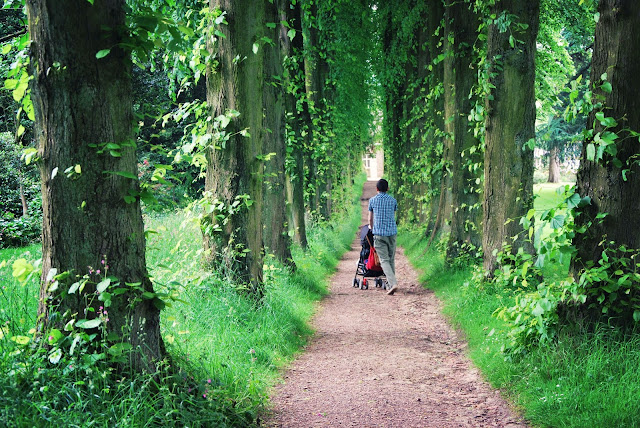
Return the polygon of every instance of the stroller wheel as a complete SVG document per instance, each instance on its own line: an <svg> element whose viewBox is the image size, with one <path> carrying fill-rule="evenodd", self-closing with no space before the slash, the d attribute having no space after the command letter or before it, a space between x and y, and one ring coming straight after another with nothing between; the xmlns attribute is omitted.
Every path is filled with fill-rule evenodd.
<svg viewBox="0 0 640 428"><path fill-rule="evenodd" d="M380 279L378 278L376 278L375 283L375 287L378 288L382 287L382 283Z"/></svg>
<svg viewBox="0 0 640 428"><path fill-rule="evenodd" d="M356 288L359 286L359 282L357 278L354 278L353 283L353 287L357 287Z"/></svg>
<svg viewBox="0 0 640 428"><path fill-rule="evenodd" d="M361 287L359 288L363 289L361 290L368 289L368 282L366 278L363 278L361 285Z"/></svg>

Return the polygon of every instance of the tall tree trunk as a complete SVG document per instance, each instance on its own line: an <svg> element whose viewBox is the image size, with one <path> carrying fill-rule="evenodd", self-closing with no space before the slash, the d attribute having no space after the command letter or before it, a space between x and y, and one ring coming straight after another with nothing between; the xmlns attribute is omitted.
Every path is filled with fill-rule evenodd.
<svg viewBox="0 0 640 428"><path fill-rule="evenodd" d="M448 232L447 220L451 217L451 178L447 171L450 152L450 140L447 134L448 124L446 118L452 114L452 106L448 103L452 98L451 87L453 83L451 71L446 69L452 59L448 58L444 61L438 61L437 58L446 51L449 43L445 35L444 47L440 47L442 42L439 29L444 33L445 29L440 28L441 21L445 15L445 8L442 0L434 0L430 2L430 9L428 25L431 36L429 44L429 50L433 71L432 83L436 84L441 81L443 85L443 93L437 96L433 104L433 122L436 130L442 134L434 133L431 143L437 148L441 144L442 150L443 167L438 171L433 184L434 188L432 192L433 197L438 199L436 212L432 210L433 226L430 232L429 245L444 233ZM444 138L439 136L445 134ZM434 201L432 207L436 206Z"/></svg>
<svg viewBox="0 0 640 428"><path fill-rule="evenodd" d="M425 94L429 88L428 79L429 72L428 67L430 61L429 56L429 28L424 25L420 25L418 29L416 37L417 77L418 84L415 88L413 97L414 101L414 108L423 102ZM413 181L411 188L413 194L416 199L416 219L420 224L425 223L428 219L429 210L428 203L428 196L429 189L424 178ZM428 113L423 108L415 120L415 126L416 134L413 139L412 155L416 160L420 157L424 147L429 143L426 137L429 131L427 125L427 117ZM427 22L429 18L429 9L427 4L420 3L420 22ZM425 176L421 166L419 163L413 170L414 174Z"/></svg>
<svg viewBox="0 0 640 428"><path fill-rule="evenodd" d="M153 369L155 361L163 355L163 344L160 334L158 300L145 298L143 292L154 293L146 268L144 230L140 207L132 114L131 63L128 53L116 47L119 42L117 29L125 25L124 0L100 0L92 4L84 0L64 2L28 0L27 5L31 46L32 97L36 116L36 136L39 146L43 207L43 260L39 310L39 333L44 334L53 327L63 331L67 318L53 316L53 311L63 314L68 310L82 319L96 318L102 312L98 306L108 306L108 322L104 316L101 323L107 332L132 345L136 351L132 361L136 369ZM118 278L119 286L112 281L96 300L96 284L108 276ZM54 287L49 279L54 273L71 272L70 276ZM70 286L85 275L90 279L85 287L70 294ZM111 47L110 55L96 60L96 52ZM127 289L125 294L115 295L114 288ZM132 288L124 283L141 285Z"/></svg>
<svg viewBox="0 0 640 428"><path fill-rule="evenodd" d="M450 31L454 36L455 55L453 60L455 92L453 126L452 169L452 209L451 232L447 250L447 259L453 259L466 244L479 248L482 244L481 225L482 215L480 194L476 182L477 175L468 163L482 165L481 151L471 152L471 148L479 145L478 139L474 137L473 130L469 128L468 116L473 106L474 99L470 97L470 91L477 78L474 58L473 45L477 37L478 18L470 8L470 4L463 2L456 2L448 6Z"/></svg>
<svg viewBox="0 0 640 428"><path fill-rule="evenodd" d="M266 28L266 37L277 43L272 46L268 44L263 45L265 60L265 80L263 100L264 122L264 154L276 154L266 161L264 169L264 203L263 214L264 234L263 238L265 249L274 255L278 260L289 266L292 262L292 258L290 249L291 241L288 231L285 162L286 155L285 92L283 85L282 45L287 38L286 28L281 24L272 29ZM273 23L281 22L284 17L279 13L289 7L289 1L278 0L273 3L266 1L265 6L267 10L266 22Z"/></svg>
<svg viewBox="0 0 640 428"><path fill-rule="evenodd" d="M216 49L219 62L218 69L214 70L209 69L207 75L207 100L212 110L212 118L216 118L230 110L239 111L240 115L227 126L226 131L229 138L220 148L210 148L207 154L208 165L204 187L214 202L223 203L224 209L214 211L209 227L222 229L218 232L204 234L204 244L211 262L215 261L225 267L242 283L249 284L259 298L262 292L263 262L262 258L263 240L262 210L264 169L261 159L265 134L263 115L265 53L267 46L259 45L257 53L253 53L254 43L259 43L265 34L265 1L258 5L250 0L210 0L210 7L225 11L228 24L219 28L224 36L216 39ZM217 215L226 216L226 223L220 225ZM249 136L242 136L239 131L248 129ZM249 203L243 202L246 194L250 199Z"/></svg>
<svg viewBox="0 0 640 428"><path fill-rule="evenodd" d="M600 18L596 26L592 70L594 95L603 98L605 116L616 119L618 125L607 130L619 134L616 142L617 158L622 164L621 168L615 166L609 154L604 154L604 161L592 161L587 158L588 148L593 141L584 141L582 156L577 178L577 192L582 196L589 196L592 204L582 208L575 221L579 227L592 223L585 234L577 234L574 240L578 253L571 269L578 274L581 267L592 261L597 262L602 256L603 242L614 241L616 246L624 245L628 248L640 248L640 172L640 166L637 161L640 154L640 148L636 137L632 137L625 129L640 130L640 101L637 95L640 91L640 62L636 59L640 45L640 33L637 29L640 22L640 11L637 2L629 0L602 0L599 5ZM587 130L595 127L594 134L604 130L594 111L588 117ZM598 79L605 73L612 88L611 92L602 90L603 82ZM595 220L597 213L608 213L601 222Z"/></svg>
<svg viewBox="0 0 640 428"><path fill-rule="evenodd" d="M490 82L494 88L486 99L485 180L483 211L483 239L484 267L488 275L492 275L497 266L495 252L500 250L504 244L512 245L514 250L522 246L528 253L533 251L532 244L527 241L518 220L533 206L533 150L526 145L535 136L535 96L534 91L535 69L534 56L539 17L539 0L522 1L516 0L504 0L494 5L493 14L500 16L505 13L514 20L504 33L496 24L489 25L488 38L488 59L492 62Z"/></svg>
<svg viewBox="0 0 640 428"><path fill-rule="evenodd" d="M294 234L295 242L306 250L308 245L306 233L304 191L305 166L304 159L305 148L309 143L309 132L303 131L311 126L311 118L305 92L299 89L304 87L303 38L301 6L299 0L293 4L289 1L285 1L281 22L287 22L295 32L291 40L288 35L288 30L284 25L280 25L280 37L282 56L286 58L285 83L286 90L285 109L288 123L292 130L292 136L287 143L290 145L291 163L287 181L287 192L290 209L290 221Z"/></svg>
<svg viewBox="0 0 640 428"><path fill-rule="evenodd" d="M450 231L450 222L452 211L452 175L456 172L452 171L453 159L455 155L453 146L454 132L455 105L454 66L454 44L451 42L452 32L451 24L453 19L450 13L451 9L448 4L445 8L445 22L443 42L443 72L444 132L443 165L440 192L439 212L438 216L440 220L436 225L438 232L438 236L442 236Z"/></svg>
<svg viewBox="0 0 640 428"><path fill-rule="evenodd" d="M22 211L22 217L28 217L28 205L24 189L24 177L20 163L17 170L17 179L19 186L19 194L21 203ZM16 128L14 135L14 143L16 147L20 147L22 143L22 137L25 135L23 134L19 136L18 130L20 125L19 126L19 121L17 121Z"/></svg>
<svg viewBox="0 0 640 428"><path fill-rule="evenodd" d="M319 32L317 27L318 7L316 0L311 0L304 21L304 49L305 87L310 114L312 119L309 130L311 134L310 143L306 150L307 181L309 189L309 207L312 212L318 215L322 209L321 204L321 194L323 190L321 184L321 160L318 153L322 138L322 116L324 109L321 94L321 72L319 52Z"/></svg>
<svg viewBox="0 0 640 428"><path fill-rule="evenodd" d="M559 158L559 147L554 143L551 148L549 152L549 158L548 181L550 183L557 183L560 181Z"/></svg>
<svg viewBox="0 0 640 428"><path fill-rule="evenodd" d="M319 110L322 126L322 136L324 140L324 147L323 154L319 159L320 170L318 187L322 194L320 201L320 212L323 218L329 219L332 212L332 197L334 178L336 171L332 168L333 164L330 160L333 158L333 154L334 134L329 132L330 122L330 114L329 107L333 100L334 92L332 87L329 82L330 68L326 55L319 55L318 59L319 77L319 85L320 91L318 104L321 108ZM329 6L329 14L333 6Z"/></svg>
<svg viewBox="0 0 640 428"><path fill-rule="evenodd" d="M430 0L428 4L428 19L426 24L428 36L428 62L431 66L430 80L434 93L438 84L444 81L444 69L442 61L438 62L434 61L441 53L440 43L441 31L438 31L445 12L442 0ZM431 243L438 233L441 221L438 217L441 217L440 202L442 175L442 170L434 169L430 181L431 188L429 189L430 199L429 220L426 232ZM431 144L431 154L439 153L444 143L440 133L444 131L444 98L441 93L431 101L430 121L432 125L432 129L428 131L426 144Z"/></svg>

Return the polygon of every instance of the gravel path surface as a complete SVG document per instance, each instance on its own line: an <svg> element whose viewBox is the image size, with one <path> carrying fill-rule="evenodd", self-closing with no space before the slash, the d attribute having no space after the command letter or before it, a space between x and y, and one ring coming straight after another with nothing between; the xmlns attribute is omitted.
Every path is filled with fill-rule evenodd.
<svg viewBox="0 0 640 428"><path fill-rule="evenodd" d="M316 333L302 354L284 373L284 383L277 386L272 401L272 413L262 422L265 427L525 427L526 423L505 402L498 391L494 390L485 382L466 356L466 344L441 313L441 304L432 292L419 285L418 276L399 247L396 257L396 272L400 287L394 296L388 296L382 289L371 286L367 291L352 287L361 244L356 236L350 251L346 253L331 281L331 294L323 300L312 322ZM375 194L375 182L366 182L362 200L364 225L368 198Z"/></svg>

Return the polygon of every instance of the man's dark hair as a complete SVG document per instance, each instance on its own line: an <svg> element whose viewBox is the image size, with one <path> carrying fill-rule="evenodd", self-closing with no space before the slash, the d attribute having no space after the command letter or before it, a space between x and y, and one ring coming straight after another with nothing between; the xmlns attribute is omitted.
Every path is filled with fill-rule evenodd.
<svg viewBox="0 0 640 428"><path fill-rule="evenodd" d="M381 179L377 182L376 186L377 190L381 192L387 192L388 190L388 184L387 180L383 179Z"/></svg>

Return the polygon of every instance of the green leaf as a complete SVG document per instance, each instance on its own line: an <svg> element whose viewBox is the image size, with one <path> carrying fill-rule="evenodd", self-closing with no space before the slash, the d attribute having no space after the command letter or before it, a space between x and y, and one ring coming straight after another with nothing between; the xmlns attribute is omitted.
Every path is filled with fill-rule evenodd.
<svg viewBox="0 0 640 428"><path fill-rule="evenodd" d="M97 327L103 322L98 318L96 318L91 320L85 319L78 320L75 324L75 326L80 328L87 329L92 329Z"/></svg>
<svg viewBox="0 0 640 428"><path fill-rule="evenodd" d="M254 43L252 47L253 53L256 54L257 54L259 49L259 45L256 43Z"/></svg>
<svg viewBox="0 0 640 428"><path fill-rule="evenodd" d="M28 80L22 80L22 78L20 82L17 86L13 91L12 93L13 99L17 102L21 101L25 94L28 88Z"/></svg>
<svg viewBox="0 0 640 428"><path fill-rule="evenodd" d="M77 291L81 284L80 282L74 282L70 287L68 291L69 294L73 294Z"/></svg>
<svg viewBox="0 0 640 428"><path fill-rule="evenodd" d="M597 112L595 115L596 119L598 119L603 126L608 127L613 127L617 126L617 121L611 117L606 117L604 116L604 112Z"/></svg>
<svg viewBox="0 0 640 428"><path fill-rule="evenodd" d="M131 350L133 346L129 343L118 343L113 345L109 348L108 353L114 356L121 356L124 351Z"/></svg>
<svg viewBox="0 0 640 428"><path fill-rule="evenodd" d="M215 118L216 121L219 121L220 125L221 128L223 129L227 127L231 120L228 116L224 115L221 115Z"/></svg>
<svg viewBox="0 0 640 428"><path fill-rule="evenodd" d="M606 82L601 85L601 90L602 88L603 92L610 93L612 92L612 86L610 82Z"/></svg>
<svg viewBox="0 0 640 428"><path fill-rule="evenodd" d="M111 279L110 278L106 278L99 283L98 283L96 288L99 293L101 293L105 291L110 284L111 283Z"/></svg>
<svg viewBox="0 0 640 428"><path fill-rule="evenodd" d="M49 356L49 359L50 363L55 364L57 364L60 360L62 356L62 350L59 348L55 348Z"/></svg>
<svg viewBox="0 0 640 428"><path fill-rule="evenodd" d="M564 215L556 215L551 221L551 227L554 229L558 229L562 227L564 225L565 217Z"/></svg>
<svg viewBox="0 0 640 428"><path fill-rule="evenodd" d="M64 336L60 330L56 329L51 329L46 336L46 339L49 345L52 345L56 343L62 338L64 337Z"/></svg>
<svg viewBox="0 0 640 428"><path fill-rule="evenodd" d="M19 82L18 80L14 79L6 79L4 83L4 87L7 89L12 90L16 88Z"/></svg>
<svg viewBox="0 0 640 428"><path fill-rule="evenodd" d="M27 336L13 336L12 335L11 340L18 344L23 345L27 345L30 341L31 339Z"/></svg>
<svg viewBox="0 0 640 428"><path fill-rule="evenodd" d="M618 134L609 131L605 131L599 136L599 140L607 144L614 144L615 140L618 138Z"/></svg>
<svg viewBox="0 0 640 428"><path fill-rule="evenodd" d="M565 200L569 209L576 207L579 203L581 199L579 195L580 194L574 193L572 195Z"/></svg>
<svg viewBox="0 0 640 428"><path fill-rule="evenodd" d="M295 38L296 34L296 30L295 29L291 29L287 32L287 35L291 41L292 40Z"/></svg>
<svg viewBox="0 0 640 428"><path fill-rule="evenodd" d="M13 272L12 273L13 277L17 279L20 282L24 282L27 278L30 273L34 270L34 266L28 262L25 258L21 258L14 261L12 265Z"/></svg>
<svg viewBox="0 0 640 428"><path fill-rule="evenodd" d="M142 298L147 299L151 299L155 297L156 297L156 293L146 291L142 293Z"/></svg>
<svg viewBox="0 0 640 428"><path fill-rule="evenodd" d="M587 146L586 151L586 155L588 160L590 161L594 161L595 157L595 147L593 143L589 143Z"/></svg>
<svg viewBox="0 0 640 428"><path fill-rule="evenodd" d="M185 26L180 25L179 24L178 29L189 37L193 37L194 36L194 32L192 29Z"/></svg>
<svg viewBox="0 0 640 428"><path fill-rule="evenodd" d="M11 46L12 45L8 44L4 46L3 47L1 53L4 55L8 54L11 50Z"/></svg>
<svg viewBox="0 0 640 428"><path fill-rule="evenodd" d="M28 148L24 150L22 157L24 158L26 166L27 165L29 165L37 154L37 149L33 148Z"/></svg>
<svg viewBox="0 0 640 428"><path fill-rule="evenodd" d="M633 314L633 318L635 322L640 322L640 310L635 310Z"/></svg>
<svg viewBox="0 0 640 428"><path fill-rule="evenodd" d="M134 174L130 172L124 171L105 171L106 173L120 176L131 179L136 180L137 180L137 176Z"/></svg>
<svg viewBox="0 0 640 428"><path fill-rule="evenodd" d="M105 49L98 51L95 55L97 59L100 59L105 57L110 53L110 49Z"/></svg>

